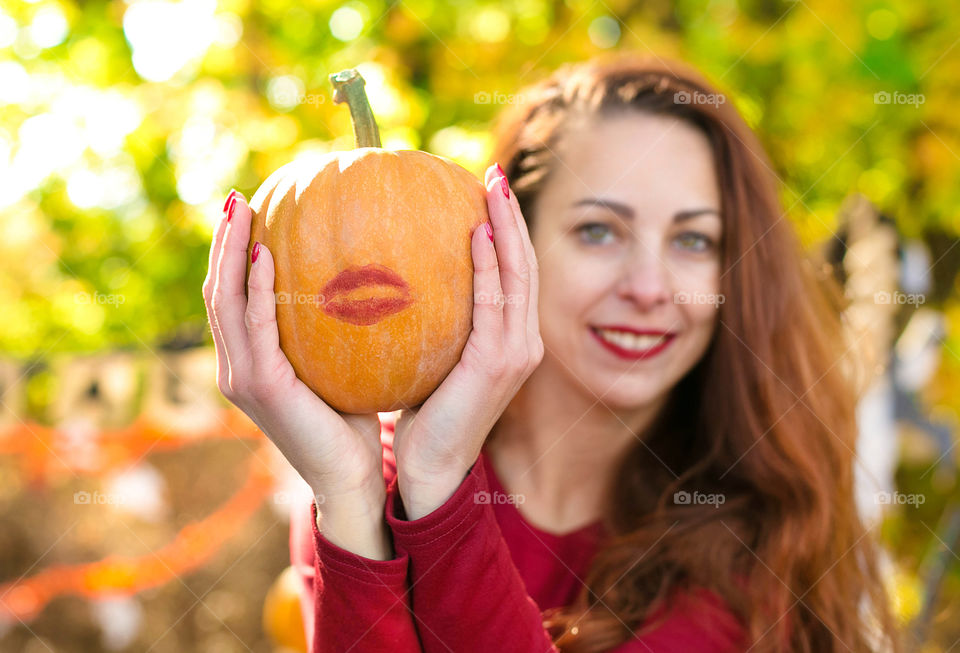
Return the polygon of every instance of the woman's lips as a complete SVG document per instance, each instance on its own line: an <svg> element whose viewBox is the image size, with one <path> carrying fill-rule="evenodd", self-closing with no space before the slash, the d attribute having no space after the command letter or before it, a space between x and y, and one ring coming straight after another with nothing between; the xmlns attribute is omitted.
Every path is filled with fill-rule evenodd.
<svg viewBox="0 0 960 653"><path fill-rule="evenodd" d="M378 322L386 316L399 312L413 303L408 284L398 275L387 267L376 264L369 264L364 266L347 268L338 274L325 285L321 291L324 299L321 305L324 312L331 316L346 322L358 325L369 325ZM355 289L375 286L387 286L390 290L390 295L383 297L375 297L358 300L349 300L345 296Z"/></svg>

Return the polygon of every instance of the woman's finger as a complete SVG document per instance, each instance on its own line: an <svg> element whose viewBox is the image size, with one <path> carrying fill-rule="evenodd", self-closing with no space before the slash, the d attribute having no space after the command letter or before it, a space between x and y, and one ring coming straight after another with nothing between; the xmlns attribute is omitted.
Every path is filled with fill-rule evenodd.
<svg viewBox="0 0 960 653"><path fill-rule="evenodd" d="M292 367L280 348L278 327L276 319L276 305L274 285L275 275L274 261L268 248L260 243L255 243L251 255L252 262L248 282L248 296L244 320L250 345L251 363L251 383L262 383L275 384L292 371Z"/></svg>
<svg viewBox="0 0 960 653"><path fill-rule="evenodd" d="M505 178L498 174L487 183L488 212L494 233L497 257L500 265L501 283L505 301L503 308L503 327L507 341L514 342L519 338L525 340L526 302L529 291L530 272L527 262L527 257L510 200L506 195L512 195Z"/></svg>
<svg viewBox="0 0 960 653"><path fill-rule="evenodd" d="M490 350L482 353L501 353L503 345L503 305L500 268L496 249L489 235L489 222L476 227L472 235L471 247L474 269L473 287L474 293L473 330L479 337L479 341L490 346Z"/></svg>
<svg viewBox="0 0 960 653"><path fill-rule="evenodd" d="M216 226L211 244L208 263L208 273L203 285L203 294L206 311L212 334L217 361L218 386L223 379L219 377L228 373L228 363L222 337L212 305L213 290L216 282L217 264L227 225L225 209ZM228 201L236 191L231 191Z"/></svg>
<svg viewBox="0 0 960 653"><path fill-rule="evenodd" d="M529 295L526 302L526 328L529 342L536 345L537 350L542 348L542 342L540 338L538 312L539 270L538 260L530 238L527 225L516 198L515 194L511 193L510 201L524 247L529 273Z"/></svg>
<svg viewBox="0 0 960 653"><path fill-rule="evenodd" d="M247 248L250 235L251 212L243 196L237 193L228 208L228 221L217 265L217 279L214 294L215 301L213 306L230 367L231 379L238 373L243 377L249 360L249 344L244 322L244 316L247 302L245 290Z"/></svg>
<svg viewBox="0 0 960 653"><path fill-rule="evenodd" d="M529 235L528 227L521 210L515 193L510 192L509 202L515 220L517 224L524 250L529 274L529 295L525 298L526 308L525 318L526 345L533 358L538 362L542 359L544 345L540 336L538 310L539 278L538 273L539 269L538 260ZM502 170L497 163L487 168L485 175L485 183L489 188L491 181L498 180L502 175Z"/></svg>
<svg viewBox="0 0 960 653"><path fill-rule="evenodd" d="M522 234L522 238L527 255L528 264L532 265L531 269L535 269L538 265L536 255L530 237L527 225L518 203L515 193L510 193L509 201L514 211L515 218L518 218L518 224ZM498 179L501 175L501 170L498 170L498 164L493 164L486 170L485 177L485 185L489 187L491 179Z"/></svg>

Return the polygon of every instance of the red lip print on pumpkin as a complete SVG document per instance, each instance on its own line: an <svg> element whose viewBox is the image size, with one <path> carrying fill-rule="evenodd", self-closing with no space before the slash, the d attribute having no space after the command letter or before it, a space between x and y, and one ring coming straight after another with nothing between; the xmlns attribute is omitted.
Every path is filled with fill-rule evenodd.
<svg viewBox="0 0 960 653"><path fill-rule="evenodd" d="M374 324L386 317L404 309L412 303L409 286L403 279L389 268L374 263L360 267L349 268L339 273L322 288L324 299L322 310L330 316L352 324L364 326ZM348 296L355 290L376 287L385 287L389 294L385 296L349 300Z"/></svg>

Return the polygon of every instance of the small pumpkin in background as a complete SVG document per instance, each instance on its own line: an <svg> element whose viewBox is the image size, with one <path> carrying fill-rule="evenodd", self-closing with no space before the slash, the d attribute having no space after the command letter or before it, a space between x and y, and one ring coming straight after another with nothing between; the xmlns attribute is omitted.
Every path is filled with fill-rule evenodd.
<svg viewBox="0 0 960 653"><path fill-rule="evenodd" d="M271 585L266 594L262 610L262 622L264 630L270 639L276 652L307 653L308 649L300 601L300 581L294 566L288 566L277 577Z"/></svg>
<svg viewBox="0 0 960 653"><path fill-rule="evenodd" d="M329 76L335 88L334 101L349 104L358 148L291 162L274 172L255 193L250 202L253 215L249 250L258 240L269 248L275 261L275 292L280 346L301 380L335 410L347 413L386 412L421 404L458 362L472 326L473 268L470 243L473 230L488 219L484 186L474 175L449 159L419 151L381 149L379 135L358 71L351 69Z"/></svg>

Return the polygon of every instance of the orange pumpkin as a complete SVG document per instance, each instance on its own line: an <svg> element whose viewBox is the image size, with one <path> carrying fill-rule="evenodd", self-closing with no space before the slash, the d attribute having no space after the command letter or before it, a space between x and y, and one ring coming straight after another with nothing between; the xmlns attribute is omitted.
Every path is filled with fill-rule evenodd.
<svg viewBox="0 0 960 653"><path fill-rule="evenodd" d="M262 612L263 627L277 651L301 652L306 653L308 649L306 639L300 601L300 580L294 567L288 565L271 585L265 597Z"/></svg>
<svg viewBox="0 0 960 653"><path fill-rule="evenodd" d="M279 342L300 379L334 409L348 414L392 411L421 404L458 362L472 326L473 268L470 243L473 230L488 219L484 186L475 176L449 159L419 151L390 151L381 149L378 131L363 88L363 78L353 69L332 75L335 102L348 102L357 138L357 149L291 162L273 173L255 193L250 203L253 214L250 248L259 240L274 254Z"/></svg>

